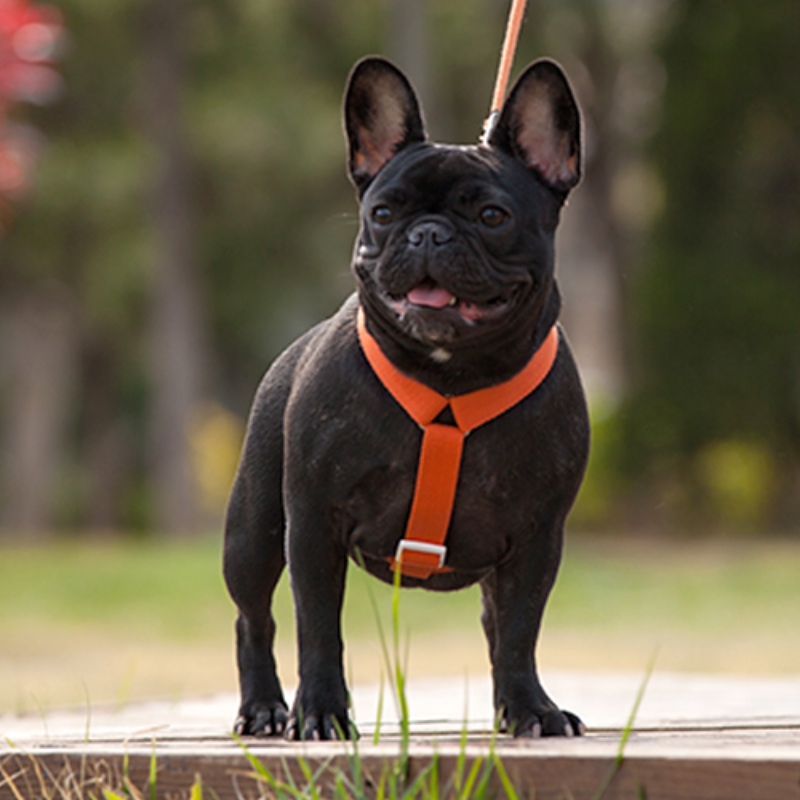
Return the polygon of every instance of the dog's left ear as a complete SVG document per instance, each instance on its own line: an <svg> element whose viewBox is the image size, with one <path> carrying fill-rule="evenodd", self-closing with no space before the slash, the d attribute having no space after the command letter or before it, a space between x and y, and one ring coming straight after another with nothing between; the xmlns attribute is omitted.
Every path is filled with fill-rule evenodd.
<svg viewBox="0 0 800 800"><path fill-rule="evenodd" d="M580 113L569 83L563 71L555 62L545 59L534 62L526 69L514 85L502 109L496 125L489 139L489 144L509 153L539 175L546 184L564 196L579 182L581 174L581 130Z"/></svg>
<svg viewBox="0 0 800 800"><path fill-rule="evenodd" d="M417 97L409 81L401 71L387 60L379 57L367 57L358 62L352 70L346 90L344 106L345 126L349 149L349 174L359 193L363 193L382 166L401 150L411 144L426 141L426 135Z"/></svg>

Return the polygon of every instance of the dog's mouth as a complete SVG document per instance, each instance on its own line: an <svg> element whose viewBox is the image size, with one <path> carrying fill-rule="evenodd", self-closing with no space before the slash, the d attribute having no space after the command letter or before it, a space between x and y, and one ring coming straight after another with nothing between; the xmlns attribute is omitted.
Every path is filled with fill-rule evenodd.
<svg viewBox="0 0 800 800"><path fill-rule="evenodd" d="M386 295L388 305L402 320L408 312L423 310L441 314L456 315L469 324L474 324L502 313L512 303L509 298L499 296L484 302L477 302L458 297L433 279L427 278L402 295L392 294Z"/></svg>

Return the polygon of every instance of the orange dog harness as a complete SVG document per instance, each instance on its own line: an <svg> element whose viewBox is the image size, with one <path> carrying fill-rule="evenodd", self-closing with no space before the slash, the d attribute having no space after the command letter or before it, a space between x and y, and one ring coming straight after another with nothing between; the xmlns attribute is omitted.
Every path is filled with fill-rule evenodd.
<svg viewBox="0 0 800 800"><path fill-rule="evenodd" d="M469 432L499 416L533 392L547 376L556 358L558 347L558 332L554 325L542 344L523 369L506 382L462 395L447 397L402 373L390 362L366 328L363 310L358 311L358 335L363 352L376 375L387 390L405 411L423 429L423 435L413 498L404 537L399 543L391 564L405 575L425 579L432 574L452 571L445 563L446 551L445 542L453 510L465 437ZM449 406L456 425L438 423L434 421Z"/></svg>

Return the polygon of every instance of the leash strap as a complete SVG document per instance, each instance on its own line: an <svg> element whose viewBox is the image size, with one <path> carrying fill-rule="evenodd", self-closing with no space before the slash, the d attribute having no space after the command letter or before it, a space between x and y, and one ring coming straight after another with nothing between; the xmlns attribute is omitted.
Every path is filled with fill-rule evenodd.
<svg viewBox="0 0 800 800"><path fill-rule="evenodd" d="M526 0L512 0L499 62L489 115L485 121L481 141L484 146L488 143L500 113L503 103L510 73L525 12Z"/></svg>
<svg viewBox="0 0 800 800"><path fill-rule="evenodd" d="M540 347L522 370L506 382L462 395L447 397L404 374L391 363L367 329L363 312L359 308L357 324L359 341L366 358L379 380L404 410L423 429L423 434L414 492L404 537L399 543L395 557L389 561L405 575L425 579L432 574L452 571L445 563L446 551L445 543L454 506L465 436L472 430L499 416L533 392L547 376L556 358L558 347L558 332L554 325ZM435 419L449 406L453 415L456 425L436 423Z"/></svg>

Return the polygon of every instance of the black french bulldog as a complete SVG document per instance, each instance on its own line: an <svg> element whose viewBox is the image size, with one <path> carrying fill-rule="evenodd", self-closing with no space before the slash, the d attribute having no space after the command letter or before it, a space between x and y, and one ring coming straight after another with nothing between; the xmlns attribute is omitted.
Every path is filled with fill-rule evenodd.
<svg viewBox="0 0 800 800"><path fill-rule="evenodd" d="M377 579L393 581L391 560L404 533L414 488L422 433L370 368L357 334L357 315L389 361L404 374L450 398L507 381L525 366L556 324L561 301L554 277L554 235L563 203L581 175L580 114L566 78L556 63L541 59L527 68L513 88L486 143L470 147L429 143L414 90L403 74L385 59L370 57L355 65L344 98L350 174L360 200L361 227L353 263L358 290L333 317L319 324L294 343L272 365L257 392L226 520L224 571L228 588L239 610L236 629L242 705L235 726L237 733L307 739L354 735L349 719L340 620L348 556L358 559ZM539 683L535 651L542 614L560 562L564 522L581 483L588 452L589 426L580 380L569 347L559 329L554 364L538 388L507 411L471 433L465 443L446 547L446 569L424 578L402 576L402 585L446 592L480 582L483 600L482 622L490 647L496 712L504 728L516 736L579 735L584 727L575 715L558 709ZM275 626L271 613L272 593L288 559L296 611L300 680L292 711L285 703L272 650Z"/></svg>

